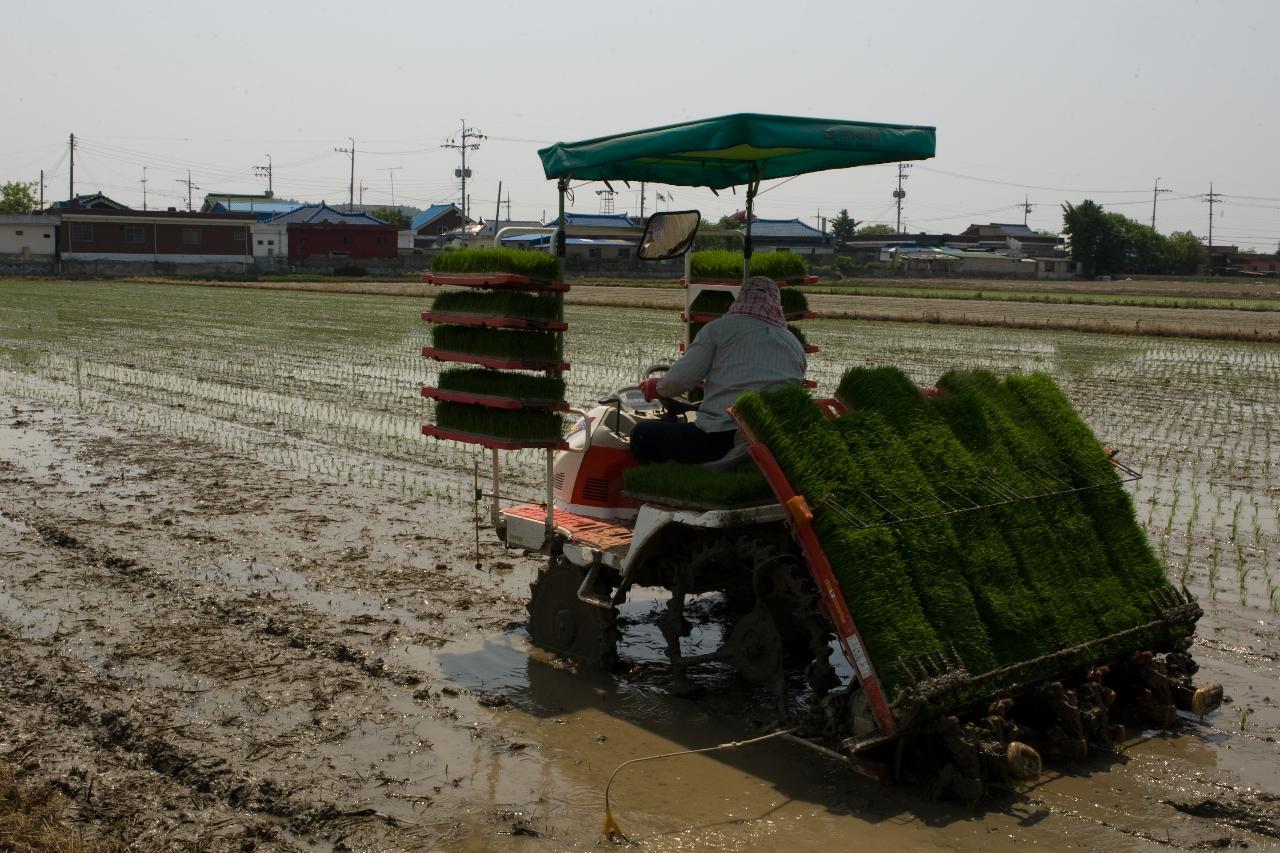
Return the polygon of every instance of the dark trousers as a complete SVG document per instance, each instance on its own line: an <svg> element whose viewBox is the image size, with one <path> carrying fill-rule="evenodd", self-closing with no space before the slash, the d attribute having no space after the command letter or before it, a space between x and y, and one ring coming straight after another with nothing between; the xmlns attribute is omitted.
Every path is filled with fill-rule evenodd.
<svg viewBox="0 0 1280 853"><path fill-rule="evenodd" d="M737 430L714 432L704 432L693 423L661 420L644 420L634 426L629 437L632 455L642 464L673 461L692 464L708 462L722 458L734 445Z"/></svg>

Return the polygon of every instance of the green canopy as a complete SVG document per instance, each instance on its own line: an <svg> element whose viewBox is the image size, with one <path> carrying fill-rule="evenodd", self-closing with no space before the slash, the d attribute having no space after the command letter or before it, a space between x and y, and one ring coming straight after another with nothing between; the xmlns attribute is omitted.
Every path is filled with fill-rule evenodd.
<svg viewBox="0 0 1280 853"><path fill-rule="evenodd" d="M644 181L674 185L704 186L716 189L830 169L929 158L935 154L935 128L744 113L687 122L571 143L557 143L538 151L547 178Z"/></svg>

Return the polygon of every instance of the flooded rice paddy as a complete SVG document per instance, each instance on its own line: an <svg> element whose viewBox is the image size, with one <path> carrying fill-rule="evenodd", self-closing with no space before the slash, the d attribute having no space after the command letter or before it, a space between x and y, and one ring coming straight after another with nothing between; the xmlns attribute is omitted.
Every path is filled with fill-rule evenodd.
<svg viewBox="0 0 1280 853"><path fill-rule="evenodd" d="M420 438L430 405L415 393L436 368L417 354L426 337L416 299L120 283L0 282L0 759L65 791L69 818L91 838L147 849L593 849L601 829L604 781L622 760L760 735L771 722L746 690L727 678L699 703L668 696L657 666L661 643L642 617L652 600L627 605L623 647L632 669L619 679L572 674L526 644L524 598L536 565L474 529L472 449ZM925 792L883 788L779 743L642 764L620 774L613 790L615 813L628 834L646 850L831 849L833 844L916 849L1190 849L1279 843L1280 735L1280 593L1280 349L1274 345L908 324L812 321L810 376L827 392L848 365L897 364L924 385L953 367L1051 373L1102 439L1145 476L1131 486L1140 518L1173 579L1186 584L1206 608L1196 649L1203 680L1223 682L1231 702L1173 736L1136 732L1118 753L1058 767L1011 800L968 807L931 801ZM568 397L577 406L634 381L646 366L673 358L680 328L672 311L570 306ZM537 496L542 455L513 452L502 463L514 493Z"/></svg>

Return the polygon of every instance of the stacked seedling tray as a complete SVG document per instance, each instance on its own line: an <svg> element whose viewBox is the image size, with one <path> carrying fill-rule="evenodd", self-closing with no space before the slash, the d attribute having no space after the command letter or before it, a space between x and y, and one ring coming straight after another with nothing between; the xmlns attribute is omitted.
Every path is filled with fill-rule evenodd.
<svg viewBox="0 0 1280 853"><path fill-rule="evenodd" d="M475 249L441 253L434 259L432 272L422 277L427 283L458 287L441 293L421 316L431 327L431 344L422 348L422 357L457 366L443 369L433 385L423 385L421 395L435 401L435 422L422 425L423 435L480 445L497 450L563 447L561 413L569 408L564 399L563 372L570 368L563 358L563 294L569 287L559 280L557 258L539 253L499 249Z"/></svg>
<svg viewBox="0 0 1280 853"><path fill-rule="evenodd" d="M742 280L743 254L725 250L713 250L693 253L690 258L690 277L682 282L686 290L685 309L680 318L685 322L685 337L681 345L682 352L705 325L726 313L736 298ZM782 307L790 330L797 338L808 354L818 353L819 348L809 343L804 334L794 323L814 318L804 294L791 288L797 285L814 283L818 278L808 275L803 258L789 253L767 253L752 255L750 274L769 277L775 281L781 290ZM813 387L813 383L806 381L805 387Z"/></svg>

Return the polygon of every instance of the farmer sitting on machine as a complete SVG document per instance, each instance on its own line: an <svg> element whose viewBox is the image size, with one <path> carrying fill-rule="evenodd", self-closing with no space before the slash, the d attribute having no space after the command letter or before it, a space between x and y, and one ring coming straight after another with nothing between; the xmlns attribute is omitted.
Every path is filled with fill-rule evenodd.
<svg viewBox="0 0 1280 853"><path fill-rule="evenodd" d="M646 400L678 397L703 382L705 394L695 421L646 420L636 424L630 435L631 452L641 464L660 462L705 463L720 459L734 447L737 428L727 411L743 393L801 383L807 366L803 347L787 327L776 282L764 276L748 277L726 314L702 327L683 356L660 377L645 379L640 386Z"/></svg>

